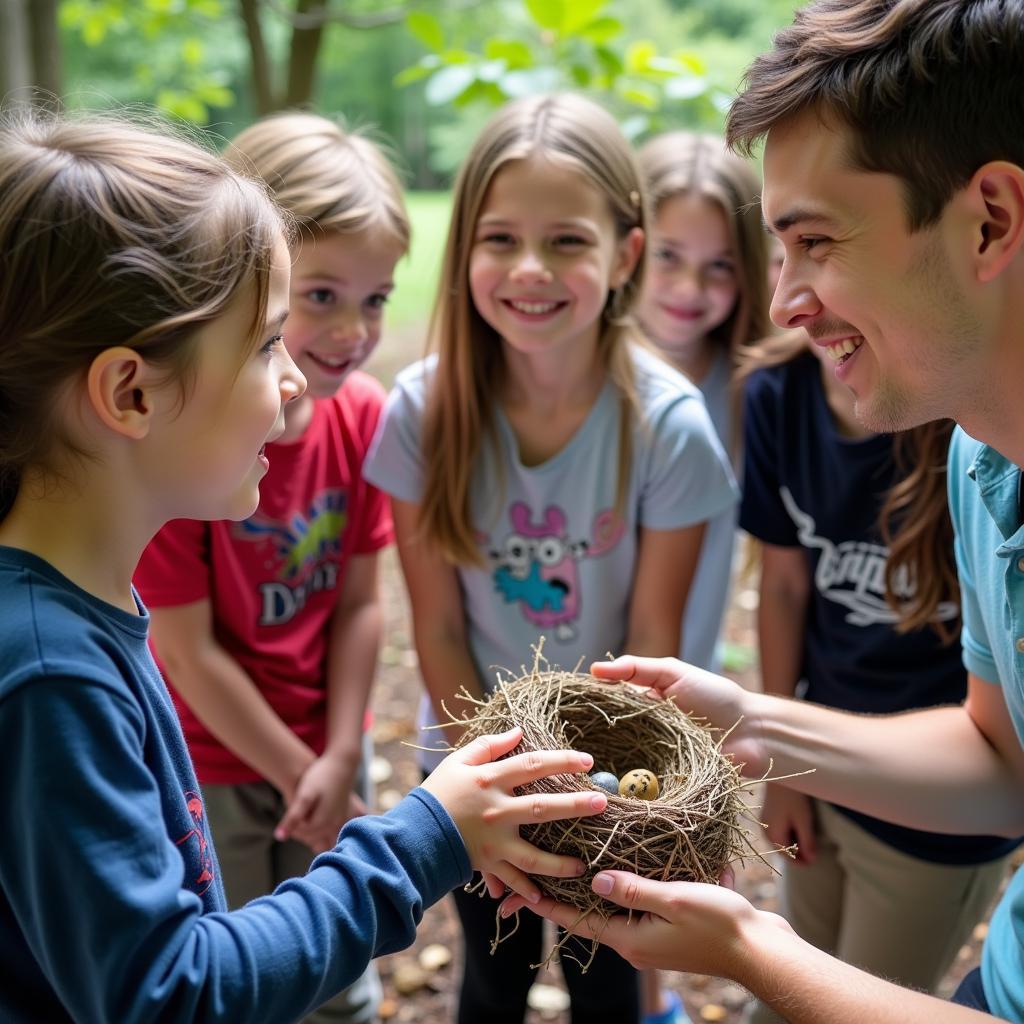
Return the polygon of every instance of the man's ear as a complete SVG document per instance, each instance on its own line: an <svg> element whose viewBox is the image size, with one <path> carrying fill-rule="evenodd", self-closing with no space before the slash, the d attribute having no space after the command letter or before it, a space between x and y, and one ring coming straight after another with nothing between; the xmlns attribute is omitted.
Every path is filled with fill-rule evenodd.
<svg viewBox="0 0 1024 1024"><path fill-rule="evenodd" d="M1024 252L1024 168L1007 161L992 161L977 169L968 186L972 217L972 259L980 282L992 281L1016 258Z"/></svg>
<svg viewBox="0 0 1024 1024"><path fill-rule="evenodd" d="M128 347L118 346L103 350L90 364L87 375L87 396L90 407L103 425L127 438L140 439L146 436L151 424L153 408L152 396L154 388L151 369L139 352Z"/></svg>
<svg viewBox="0 0 1024 1024"><path fill-rule="evenodd" d="M610 284L613 289L621 287L630 279L638 262L643 255L644 241L644 233L642 228L634 227L618 244L616 265L613 269Z"/></svg>

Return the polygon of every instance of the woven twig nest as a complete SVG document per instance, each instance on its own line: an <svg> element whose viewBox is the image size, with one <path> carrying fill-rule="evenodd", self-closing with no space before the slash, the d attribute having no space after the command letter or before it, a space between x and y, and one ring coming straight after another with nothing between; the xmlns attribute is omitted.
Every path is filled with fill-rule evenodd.
<svg viewBox="0 0 1024 1024"><path fill-rule="evenodd" d="M721 736L668 701L653 699L635 686L600 683L588 675L557 670L540 671L536 663L532 672L502 683L485 702L466 697L476 707L457 721L466 728L461 743L519 726L525 735L512 754L533 750L568 748L589 752L594 758L594 771L610 771L620 778L632 769L647 768L657 776L661 794L652 801L610 794L607 808L600 815L523 827L521 834L540 849L580 858L588 867L584 875L569 880L537 875L533 880L549 895L584 912L594 910L610 915L623 909L594 894L590 884L594 874L603 869L623 869L654 879L717 883L725 866L750 854L758 856L741 821L750 814L740 796L745 790L737 766L721 751ZM522 788L520 793L569 792L590 788L604 792L585 774L552 776Z"/></svg>

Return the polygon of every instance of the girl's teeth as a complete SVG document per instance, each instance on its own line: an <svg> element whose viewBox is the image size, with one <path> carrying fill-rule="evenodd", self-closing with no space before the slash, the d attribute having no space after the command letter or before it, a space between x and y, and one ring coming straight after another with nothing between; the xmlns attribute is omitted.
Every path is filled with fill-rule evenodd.
<svg viewBox="0 0 1024 1024"><path fill-rule="evenodd" d="M518 301L510 301L510 305L516 310L528 314L542 314L552 311L558 304L554 302L535 303Z"/></svg>

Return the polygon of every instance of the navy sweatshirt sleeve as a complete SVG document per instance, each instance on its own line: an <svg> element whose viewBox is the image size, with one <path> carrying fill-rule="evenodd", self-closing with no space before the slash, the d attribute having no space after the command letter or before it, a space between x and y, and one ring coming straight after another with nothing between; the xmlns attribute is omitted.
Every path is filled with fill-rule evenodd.
<svg viewBox="0 0 1024 1024"><path fill-rule="evenodd" d="M470 876L464 844L447 813L429 793L418 788L386 816L358 818L345 827L335 849L317 858L309 872L235 912L205 912L176 843L206 842L201 832L183 834L177 842L160 827L165 797L151 771L152 745L166 742L118 687L93 680L50 677L5 695L0 720L0 748L3 752L7 827L0 834L0 884L6 897L0 924L0 1016L15 1021L40 1019L153 1024L164 1021L291 1022L354 980L373 956L408 946L425 908Z"/></svg>

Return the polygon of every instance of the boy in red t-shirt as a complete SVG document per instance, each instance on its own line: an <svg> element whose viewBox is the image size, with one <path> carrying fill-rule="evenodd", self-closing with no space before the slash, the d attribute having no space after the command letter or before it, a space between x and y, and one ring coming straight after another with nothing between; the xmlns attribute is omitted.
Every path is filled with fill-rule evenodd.
<svg viewBox="0 0 1024 1024"><path fill-rule="evenodd" d="M286 432L266 449L269 465L256 514L242 522L173 521L148 546L134 579L152 614L152 642L173 693L200 782L230 906L239 906L306 870L313 854L333 847L343 823L366 810L364 722L378 649L381 620L377 588L377 552L392 539L387 498L362 479L361 470L384 400L383 387L354 369L368 357L379 337L394 266L409 246L409 225L396 175L375 144L318 116L293 113L266 118L239 135L226 154L238 171L260 174L299 223L284 344L307 381L306 393L286 407ZM365 976L311 1019L365 1023L375 1019L380 987L372 967Z"/></svg>

